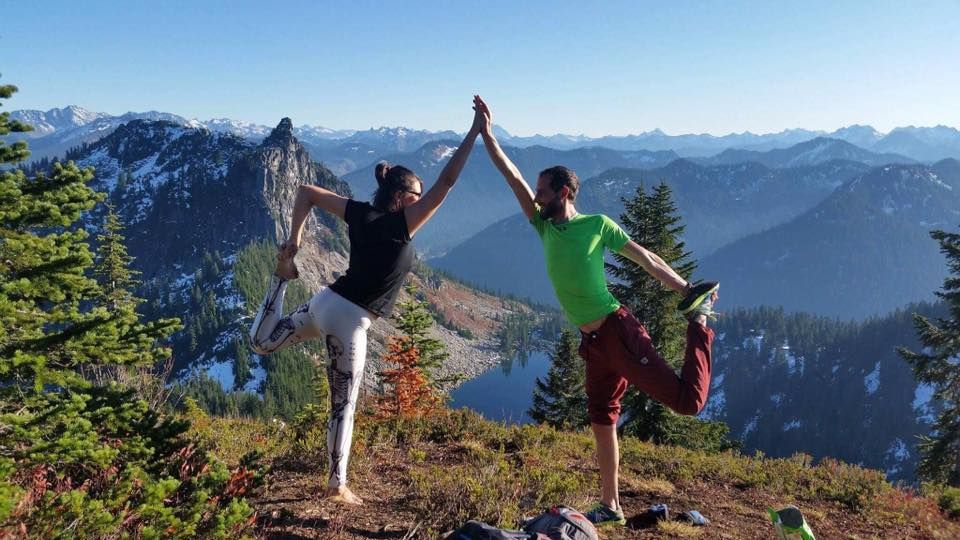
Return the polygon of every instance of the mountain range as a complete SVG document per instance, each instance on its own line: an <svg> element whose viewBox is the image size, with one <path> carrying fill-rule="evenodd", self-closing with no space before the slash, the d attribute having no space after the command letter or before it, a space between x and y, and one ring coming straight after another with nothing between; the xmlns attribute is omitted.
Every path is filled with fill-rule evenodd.
<svg viewBox="0 0 960 540"><path fill-rule="evenodd" d="M172 339L175 375L182 380L203 372L223 386L213 398L222 402L233 389L246 396L264 395L287 413L311 397L310 372L297 372L289 365L252 355L252 380L237 381L236 365L248 356L244 335L274 262L276 244L287 237L294 196L299 184L315 184L351 197L350 187L313 159L295 137L291 121L286 118L259 143L231 134L164 121L135 120L122 125L105 138L75 148L67 155L79 165L96 169L91 187L105 193L124 225L127 246L143 282L138 294L147 300L144 310L151 316L179 316L186 327ZM531 314L532 310L519 302L507 302L440 276L421 264L410 278L443 324L433 331L456 359L446 364L442 376L474 374L499 361L495 337L503 314ZM320 211L310 219L298 259L305 291L317 291L337 278L346 269L348 246L344 224ZM382 317L371 327L365 387L376 387L388 336L397 334L393 321ZM103 219L104 205L86 216L84 226L95 238ZM281 377L296 380L296 387L277 386ZM470 311L459 309L464 303L472 306ZM300 356L317 356L309 349Z"/></svg>
<svg viewBox="0 0 960 540"><path fill-rule="evenodd" d="M576 170L583 180L577 203L580 211L620 216L625 199L662 181L669 185L686 229L684 238L699 266L696 276L721 280L721 311L733 311L719 322L713 395L705 416L725 421L747 448L784 456L800 448L816 456L829 455L884 469L894 478L907 478L916 461L912 438L926 430L934 404L891 350L898 345L913 346L910 311L936 312L937 307L905 305L931 299L946 275L943 259L927 232L935 228L953 229L960 223L960 162L943 155L960 155L957 132L951 128L899 128L884 136L868 126L852 126L827 134L795 130L774 135L672 136L654 132L628 137L513 137L499 129L507 152L531 183L546 166L562 163ZM95 188L106 193L126 225L127 244L143 282L150 314L183 317L186 328L172 343L180 378L204 372L219 382L212 403L231 391L261 400L306 399L309 374L265 358L252 358L253 377L241 380L235 367L243 358L243 328L259 298L249 292L251 260L259 270L252 279L266 278L275 242L285 237L295 187L306 182L365 200L374 189L373 164L382 159L412 167L430 186L459 142L458 134L393 128L358 131L295 126L286 118L273 128L225 120L199 122L157 112L112 116L70 107L46 112L16 111L14 116L35 126L30 146L96 168ZM518 210L513 196L479 144L444 207L414 240L420 253L434 256L429 265L482 287L555 305L537 238ZM453 371L472 374L496 362L496 334L510 313L534 316L531 307L481 292L420 265L412 279L444 325L435 330L451 352ZM319 213L312 220L300 265L307 290L317 290L344 271L348 247L342 223ZM374 386L387 337L396 333L390 320L379 320L373 327L366 385ZM88 216L84 227L97 233L103 209ZM300 387L277 386L292 373Z"/></svg>
<svg viewBox="0 0 960 540"><path fill-rule="evenodd" d="M960 130L946 126L924 127L897 127L885 135L869 126L853 125L830 132L801 129L790 129L770 134L736 133L720 136L705 134L669 135L658 129L634 135L593 137L582 135L549 135L515 136L498 126L496 131L502 144L519 148L541 146L562 150L584 147L603 147L615 150L673 151L684 157L709 157L729 149L761 151L788 147L820 137L842 140L873 152L899 154L917 161L930 162L952 157L960 159ZM258 142L272 130L269 126L222 118L202 121L162 112L128 113L117 115L89 111L76 105L48 110L19 110L10 112L12 117L32 124L38 128L32 133L34 159L62 155L65 150L82 142L90 142L108 134L115 127L134 118L164 119L193 127L206 127L212 131L232 133ZM398 127L362 130L302 126L295 128L295 136L313 152L318 152L314 159L327 163L336 174L343 174L375 160L381 156L370 156L370 161L364 160L366 150L382 153L409 152L428 142L447 139L458 140L461 136L451 131L435 132ZM336 151L344 142L348 145Z"/></svg>
<svg viewBox="0 0 960 540"><path fill-rule="evenodd" d="M805 311L848 319L883 314L910 302L933 299L933 292L941 286L947 272L938 244L928 236L931 229L955 229L960 222L960 161L949 159L930 165L890 165L874 168L848 181L822 202L796 218L768 230L735 241L702 260L700 266L702 274L721 280L731 306L780 305L791 311Z"/></svg>
<svg viewBox="0 0 960 540"><path fill-rule="evenodd" d="M795 130L759 139L750 134L715 137L704 135L673 137L657 132L631 136L633 141L671 140L677 147L705 140L743 144L743 148L727 148L711 156L683 159L674 150L625 150L624 138L565 138L581 147L565 150L536 145L505 148L531 183L539 170L559 162L570 166L584 179L578 204L582 211L620 216L624 197L632 197L638 186L663 181L670 185L687 229L684 240L701 263L701 272L723 278L734 305L772 304L824 314L859 318L929 297L940 276L937 252L925 236L927 228L948 226L955 218L950 159L922 166L912 154L894 152L915 143L923 145L925 158L952 147L958 133L951 128L899 128L884 136L869 126L851 126L832 133L839 138L815 137L784 148L755 149L771 141L805 137L813 133ZM478 146L445 206L417 237L417 246L438 268L487 287L553 304L553 295L546 281L535 240L525 233L526 225L514 217L517 202ZM353 193L367 199L374 189L372 165L382 159L411 166L430 185L458 143L454 132L432 132L395 128L347 131L291 126L291 132L314 161L335 164ZM71 107L46 111L14 111L13 116L36 125L31 144L76 145L119 129L114 141L133 140L123 126L138 122L134 113L117 117ZM163 120L167 131L179 126L195 130L179 144L195 144L199 137L213 142L217 164L179 166L178 175L224 174L233 154L250 148L266 138L264 127L221 119L204 123L154 111L140 115ZM159 152L156 163L128 159L123 173L158 189L177 169ZM892 174L942 177L941 194L913 191L874 181L884 176L869 170L899 171ZM851 282L854 276L867 283L882 284L892 292L856 301L857 289ZM900 257L876 248L876 234L903 245ZM150 146L116 142L114 151L127 153ZM867 179L857 191L837 189L859 176ZM146 196L130 219L140 219L151 202ZM813 257L797 275L798 260L791 252ZM502 138L522 145L533 141L515 137L498 128ZM100 169L119 176L110 162L98 163ZM814 289L793 292L793 279ZM601 139L616 149L589 145ZM908 209L916 210L907 220L903 217ZM930 188L938 183L913 182Z"/></svg>

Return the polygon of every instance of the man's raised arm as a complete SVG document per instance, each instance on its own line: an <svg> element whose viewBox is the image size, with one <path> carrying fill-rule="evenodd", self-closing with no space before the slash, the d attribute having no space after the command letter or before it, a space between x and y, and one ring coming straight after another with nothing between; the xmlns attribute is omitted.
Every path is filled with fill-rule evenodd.
<svg viewBox="0 0 960 540"><path fill-rule="evenodd" d="M478 95L475 99L475 107L484 113L486 121L481 132L487 152L495 166L505 178L513 191L524 213L528 220L532 219L537 211L534 202L534 194L523 178L519 170L505 154L494 136L492 128L492 116L488 107Z"/></svg>

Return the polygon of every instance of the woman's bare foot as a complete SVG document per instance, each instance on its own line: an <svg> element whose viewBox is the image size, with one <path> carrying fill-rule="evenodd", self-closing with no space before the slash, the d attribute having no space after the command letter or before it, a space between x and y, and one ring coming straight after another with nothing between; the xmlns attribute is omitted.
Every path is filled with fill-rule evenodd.
<svg viewBox="0 0 960 540"><path fill-rule="evenodd" d="M346 486L340 486L338 487L328 487L324 494L324 498L336 502L355 505L362 505L363 501Z"/></svg>
<svg viewBox="0 0 960 540"><path fill-rule="evenodd" d="M276 275L285 280L291 280L299 278L299 272L294 261L295 251L285 243L281 246L277 256L278 261L275 271Z"/></svg>

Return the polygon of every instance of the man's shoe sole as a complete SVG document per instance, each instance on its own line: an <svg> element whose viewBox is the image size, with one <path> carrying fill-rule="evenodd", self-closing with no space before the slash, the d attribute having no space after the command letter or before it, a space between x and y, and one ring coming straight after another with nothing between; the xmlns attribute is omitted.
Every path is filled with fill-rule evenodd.
<svg viewBox="0 0 960 540"><path fill-rule="evenodd" d="M690 306L685 309L680 310L681 314L686 315L701 305L703 301L719 289L720 284L718 282L715 286L698 296L691 302Z"/></svg>

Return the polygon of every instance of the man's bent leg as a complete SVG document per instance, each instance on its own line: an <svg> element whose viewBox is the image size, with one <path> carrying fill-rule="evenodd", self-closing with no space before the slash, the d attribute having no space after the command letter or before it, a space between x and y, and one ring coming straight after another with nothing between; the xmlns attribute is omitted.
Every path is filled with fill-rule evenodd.
<svg viewBox="0 0 960 540"><path fill-rule="evenodd" d="M712 329L695 322L689 322L687 330L687 341L684 360L680 376L668 365L656 350L645 328L624 308L614 314L623 346L619 355L611 354L611 358L629 382L654 399L681 414L696 415L704 406L708 398L712 363L711 350L714 334Z"/></svg>

